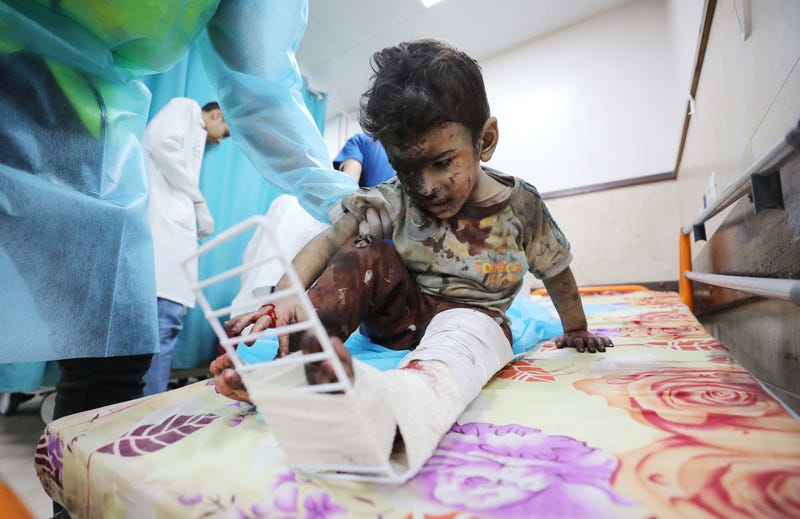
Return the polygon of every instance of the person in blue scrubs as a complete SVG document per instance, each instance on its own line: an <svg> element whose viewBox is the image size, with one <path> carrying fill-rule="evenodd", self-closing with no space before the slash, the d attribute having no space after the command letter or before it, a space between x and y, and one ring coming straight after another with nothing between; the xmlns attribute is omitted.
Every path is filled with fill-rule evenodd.
<svg viewBox="0 0 800 519"><path fill-rule="evenodd" d="M368 133L360 132L349 138L333 161L333 167L354 178L358 183L360 187L371 187L393 178L396 174L389 161L385 151L380 142L375 140Z"/></svg>

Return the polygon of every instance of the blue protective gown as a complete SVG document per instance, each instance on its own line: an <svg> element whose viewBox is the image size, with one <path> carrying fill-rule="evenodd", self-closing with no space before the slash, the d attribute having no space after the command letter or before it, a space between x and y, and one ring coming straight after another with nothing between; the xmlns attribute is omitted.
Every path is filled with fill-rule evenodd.
<svg viewBox="0 0 800 519"><path fill-rule="evenodd" d="M147 191L140 143L149 107L150 93L136 77L169 69L198 38L204 63L234 139L265 178L281 191L295 194L306 209L323 221L331 204L357 187L354 181L329 168L326 147L301 98L302 81L293 56L308 20L306 0L155 0L132 2L121 0L60 1L0 0L0 150L0 363L152 353L158 343L152 243L147 225Z"/></svg>

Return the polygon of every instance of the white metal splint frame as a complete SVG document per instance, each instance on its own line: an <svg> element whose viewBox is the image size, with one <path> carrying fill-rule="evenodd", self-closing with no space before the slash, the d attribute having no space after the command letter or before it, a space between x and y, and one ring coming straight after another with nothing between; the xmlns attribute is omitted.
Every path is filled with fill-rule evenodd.
<svg viewBox="0 0 800 519"><path fill-rule="evenodd" d="M326 396L347 399L354 399L354 388L331 344L330 340L315 311L289 259L282 254L264 216L256 215L244 220L220 233L199 247L197 252L184 261L184 268L194 259L206 254L249 229L260 226L275 253L199 281L193 288L198 302L221 345L229 355L237 371L245 381L252 377L259 377L259 384L273 384L272 388L276 394L290 395L296 392L330 393L338 391L342 394ZM257 333L249 333L250 327L245 328L242 335L229 338L219 319L230 315L234 307L230 306L213 309L204 293L204 289L273 260L279 260L291 283L290 288L272 293L267 296L246 302L264 304L293 296L299 298L307 320L275 328L269 328ZM266 337L303 332L308 330L315 334L322 348L322 352L305 355L300 352L273 361L245 364L237 354L235 345ZM296 463L288 459L293 468L323 477L387 483L403 483L408 477L403 465L387 460L378 464L362 465L358 464ZM333 383L290 387L281 384L280 375L290 365L305 364L319 361L329 361L339 381ZM358 435L377 460L381 456L375 428L370 426L371 417L357 412L358 416L341 417L343 422ZM258 409L276 404L276 400L253 402ZM344 409L354 409L345 405Z"/></svg>

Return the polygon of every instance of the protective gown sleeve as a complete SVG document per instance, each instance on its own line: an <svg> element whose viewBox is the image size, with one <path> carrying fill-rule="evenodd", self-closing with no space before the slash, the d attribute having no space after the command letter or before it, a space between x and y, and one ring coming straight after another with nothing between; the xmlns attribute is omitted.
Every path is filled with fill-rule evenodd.
<svg viewBox="0 0 800 519"><path fill-rule="evenodd" d="M0 364L75 358L152 354L158 342L153 246L147 221L147 187L140 141L150 106L150 93L136 77L141 73L167 70L183 56L216 10L218 0L163 0L159 2L121 2L110 0L61 1L0 0L0 119L10 122L0 129L0 325Z"/></svg>
<svg viewBox="0 0 800 519"><path fill-rule="evenodd" d="M353 179L332 169L329 155L321 135L304 104L301 91L302 80L295 58L295 53L307 24L308 6L305 0L237 0L222 2L199 40L201 54L205 68L229 125L232 138L253 164L269 182L282 192L295 195L302 206L318 220L328 222L328 211L331 205L346 194L359 188Z"/></svg>

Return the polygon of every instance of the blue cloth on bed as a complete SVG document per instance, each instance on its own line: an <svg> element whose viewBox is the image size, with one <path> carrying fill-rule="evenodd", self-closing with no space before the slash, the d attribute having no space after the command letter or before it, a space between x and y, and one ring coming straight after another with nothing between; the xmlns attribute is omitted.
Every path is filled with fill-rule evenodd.
<svg viewBox="0 0 800 519"><path fill-rule="evenodd" d="M515 355L536 349L543 341L551 339L564 332L559 319L555 318L548 308L523 297L516 297L506 313L510 319L513 342L512 348ZM374 343L368 337L356 332L344 342L353 357L380 370L394 369L409 350L393 350ZM271 337L258 340L252 347L240 346L237 350L239 357L246 363L257 363L271 360L275 357L278 347L277 338Z"/></svg>

